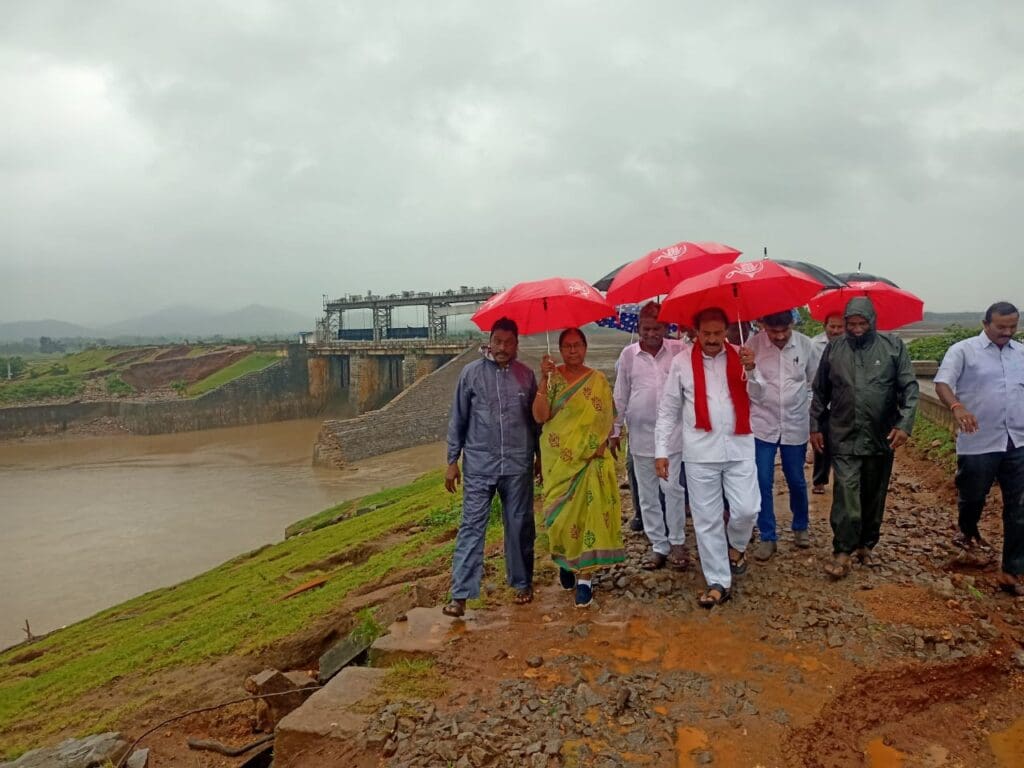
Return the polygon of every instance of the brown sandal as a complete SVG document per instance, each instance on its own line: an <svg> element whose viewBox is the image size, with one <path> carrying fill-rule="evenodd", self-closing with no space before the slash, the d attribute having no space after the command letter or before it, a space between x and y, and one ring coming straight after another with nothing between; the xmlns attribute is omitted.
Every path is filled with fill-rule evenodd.
<svg viewBox="0 0 1024 768"><path fill-rule="evenodd" d="M671 550L666 559L669 567L677 571L685 571L689 566L689 554L683 545L672 545Z"/></svg>
<svg viewBox="0 0 1024 768"><path fill-rule="evenodd" d="M698 603L701 607L708 608L712 608L720 605L728 601L731 597L731 589L722 586L718 584L710 584L702 594L698 596Z"/></svg>
<svg viewBox="0 0 1024 768"><path fill-rule="evenodd" d="M532 587L528 587L523 589L518 589L515 591L514 602L518 605L524 605L532 602L534 595Z"/></svg>
<svg viewBox="0 0 1024 768"><path fill-rule="evenodd" d="M849 555L845 553L840 553L835 555L832 561L826 565L824 569L826 574L832 578L837 580L843 578L848 575L851 569L851 560Z"/></svg>

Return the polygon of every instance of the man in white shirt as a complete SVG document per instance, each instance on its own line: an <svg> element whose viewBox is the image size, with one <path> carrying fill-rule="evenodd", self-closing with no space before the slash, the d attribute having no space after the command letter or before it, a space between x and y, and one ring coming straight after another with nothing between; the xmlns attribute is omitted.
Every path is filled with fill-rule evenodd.
<svg viewBox="0 0 1024 768"><path fill-rule="evenodd" d="M745 552L760 505L760 495L756 477L754 439L750 425L750 403L743 368L754 369L753 356L748 349L738 350L726 341L727 318L723 310L715 308L702 310L693 320L698 336L692 350L674 357L659 407L655 431L656 471L663 480L670 476L670 456L675 449L673 439L676 428L682 428L682 453L696 539L707 588L698 598L699 605L710 608L731 598L732 574L741 575L747 571ZM723 493L730 506L729 522L724 521Z"/></svg>
<svg viewBox="0 0 1024 768"><path fill-rule="evenodd" d="M825 450L821 452L814 452L812 475L812 493L816 495L823 495L831 472L831 455L827 439L828 423L826 417L819 426L825 437ZM819 361L830 341L845 335L845 323L842 313L836 312L826 317L822 332L810 339L815 346L816 360Z"/></svg>
<svg viewBox="0 0 1024 768"><path fill-rule="evenodd" d="M751 400L751 424L755 439L755 453L761 504L757 522L760 540L753 557L760 561L768 561L778 549L773 490L776 452L781 453L782 470L788 486L795 545L803 549L810 546L808 531L809 507L804 465L809 437L809 415L811 386L816 373L819 357L810 338L794 330L791 310L762 317L759 321L762 330L748 340L748 345L753 354L756 367L749 375L748 389Z"/></svg>
<svg viewBox="0 0 1024 768"><path fill-rule="evenodd" d="M617 363L614 400L617 413L609 446L617 453L623 421L628 429L629 448L637 481L640 511L644 530L652 549L640 566L648 571L658 569L667 564L677 570L684 570L689 563L685 544L685 490L680 481L681 439L679 428L669 438L669 479L660 479L655 471L655 444L654 431L658 413L658 406L672 361L677 354L687 346L682 342L665 338L666 324L658 320L661 304L649 301L640 311L638 328L640 340L624 348ZM664 497L664 513L659 498L659 487Z"/></svg>
<svg viewBox="0 0 1024 768"><path fill-rule="evenodd" d="M1024 434L1024 345L1012 339L1019 324L1019 311L1009 302L996 302L986 312L983 332L977 336L954 344L947 352L934 379L937 396L951 411L959 428L957 439L958 544L969 551L976 547L988 549L980 534L979 524L987 496L994 482L998 481L1002 492L1004 537L1001 572L997 578L999 588L1016 596L1024 596Z"/></svg>

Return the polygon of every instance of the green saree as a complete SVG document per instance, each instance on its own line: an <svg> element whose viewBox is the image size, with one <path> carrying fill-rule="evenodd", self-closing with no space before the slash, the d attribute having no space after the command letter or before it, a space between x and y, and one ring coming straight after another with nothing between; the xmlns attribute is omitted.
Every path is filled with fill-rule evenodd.
<svg viewBox="0 0 1024 768"><path fill-rule="evenodd" d="M541 452L544 476L544 512L552 558L562 568L573 572L626 560L621 534L620 504L614 461L610 455L598 457L594 455L607 438L612 428L614 409L611 387L603 373L592 370L570 385L557 370L549 382L548 395L552 416L544 425L541 440Z"/></svg>

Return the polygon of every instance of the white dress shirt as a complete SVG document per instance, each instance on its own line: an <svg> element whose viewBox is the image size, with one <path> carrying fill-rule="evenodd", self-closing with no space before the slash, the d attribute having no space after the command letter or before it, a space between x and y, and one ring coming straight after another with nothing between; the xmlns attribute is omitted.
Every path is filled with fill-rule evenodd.
<svg viewBox="0 0 1024 768"><path fill-rule="evenodd" d="M658 413L658 407L673 359L682 351L689 353L689 344L678 340L664 339L661 347L655 356L642 350L639 342L632 343L623 349L616 365L616 377L613 396L617 415L615 419L612 435L619 436L624 421L628 429L630 453L635 456L655 457L655 441L654 434ZM673 454L681 452L681 430L677 428L668 439Z"/></svg>
<svg viewBox="0 0 1024 768"><path fill-rule="evenodd" d="M960 432L957 437L957 454L970 455L1006 451L1008 438L1012 439L1015 447L1024 446L1024 344L1011 340L1001 349L982 331L978 336L958 342L948 349L933 382L947 384L965 408L978 419L978 431L974 433Z"/></svg>
<svg viewBox="0 0 1024 768"><path fill-rule="evenodd" d="M813 341L804 334L794 331L783 349L778 348L763 331L749 338L748 344L755 356L755 370L748 373L748 389L751 399L751 426L755 436L760 440L774 444L801 445L809 441L809 411L812 387L821 353Z"/></svg>
<svg viewBox="0 0 1024 768"><path fill-rule="evenodd" d="M726 368L727 357L724 349L714 357L702 354L707 392L708 409L712 428L710 432L695 428L695 386L690 353L680 354L673 359L660 403L655 431L655 457L666 459L674 448L671 435L681 423L683 462L711 463L754 459L754 438L752 434L735 435L735 413L729 389Z"/></svg>

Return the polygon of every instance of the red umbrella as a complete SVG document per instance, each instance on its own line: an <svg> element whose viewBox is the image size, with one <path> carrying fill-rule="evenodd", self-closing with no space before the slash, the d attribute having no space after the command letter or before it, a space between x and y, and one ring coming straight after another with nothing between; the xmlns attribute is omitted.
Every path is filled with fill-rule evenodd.
<svg viewBox="0 0 1024 768"><path fill-rule="evenodd" d="M571 327L577 327L615 314L614 307L595 289L583 280L556 277L543 280L520 283L488 299L470 319L483 331L489 332L494 322L504 316L516 322L520 334L526 335Z"/></svg>
<svg viewBox="0 0 1024 768"><path fill-rule="evenodd" d="M769 260L765 260L726 265L684 281L677 285L663 302L660 319L690 326L696 313L703 309L715 307L724 310L730 321L753 320L761 316L801 306L821 290L821 283L803 273Z"/></svg>
<svg viewBox="0 0 1024 768"><path fill-rule="evenodd" d="M876 326L880 330L891 330L923 319L923 301L912 293L882 281L854 281L848 283L848 287L823 291L809 301L808 306L812 317L823 322L830 315L844 312L847 304L851 298L858 297L870 298L878 316Z"/></svg>
<svg viewBox="0 0 1024 768"><path fill-rule="evenodd" d="M667 293L676 285L682 281L722 265L734 263L742 253L728 246L710 242L698 243L682 242L675 245L653 251L620 269L616 274L608 290L607 296L610 302L615 305L638 302Z"/></svg>

